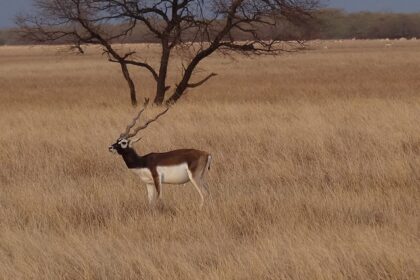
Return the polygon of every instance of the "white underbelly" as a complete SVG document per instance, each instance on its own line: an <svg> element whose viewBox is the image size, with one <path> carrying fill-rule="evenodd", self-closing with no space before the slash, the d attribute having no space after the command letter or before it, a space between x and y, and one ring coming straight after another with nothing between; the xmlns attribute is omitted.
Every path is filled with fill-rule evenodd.
<svg viewBox="0 0 420 280"><path fill-rule="evenodd" d="M185 164L176 165L172 166L159 166L157 167L157 171L160 176L161 180L162 178L162 183L171 184L183 184L188 182L189 180L188 171L188 166L185 162Z"/></svg>
<svg viewBox="0 0 420 280"><path fill-rule="evenodd" d="M188 171L188 166L185 162L185 164L176 165L172 166L157 166L157 173L161 179L161 183L170 184L183 184L189 181ZM142 168L138 169L132 169L133 172L138 175L143 182L147 184L154 184L153 177L151 171L147 168Z"/></svg>

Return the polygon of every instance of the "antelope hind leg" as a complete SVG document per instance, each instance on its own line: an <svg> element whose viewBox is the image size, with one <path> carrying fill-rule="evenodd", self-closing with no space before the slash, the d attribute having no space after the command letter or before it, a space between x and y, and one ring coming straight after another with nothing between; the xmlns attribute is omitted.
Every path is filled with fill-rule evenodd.
<svg viewBox="0 0 420 280"><path fill-rule="evenodd" d="M189 178L191 182L194 186L195 187L199 194L201 199L200 204L200 210L203 207L204 203L204 199L203 190L201 186L197 184L197 183L192 173L188 168L187 171Z"/></svg>

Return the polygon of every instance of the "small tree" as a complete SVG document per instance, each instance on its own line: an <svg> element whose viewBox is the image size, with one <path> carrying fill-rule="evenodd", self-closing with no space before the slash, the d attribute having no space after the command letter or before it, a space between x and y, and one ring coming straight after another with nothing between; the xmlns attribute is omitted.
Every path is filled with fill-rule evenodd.
<svg viewBox="0 0 420 280"><path fill-rule="evenodd" d="M312 13L318 6L320 0L151 0L34 0L36 14L18 18L18 23L25 38L44 43L69 43L83 53L83 44L94 44L101 45L109 60L119 64L130 89L131 101L133 105L137 104L135 85L130 74L129 65L142 68L150 72L156 84L154 103L159 105L165 102L169 104L175 103L188 89L200 86L213 77L214 72L198 82L191 82L194 72L201 61L218 51L225 53L236 52L247 55L256 54L277 54L285 50L293 50L289 47L285 48L285 40L296 39L279 26L300 26L307 23ZM113 43L124 41L138 25L145 26L148 31L160 45L161 49L160 63L157 68L136 56L136 52L117 50ZM183 70L172 92L168 95L170 88L167 83L167 74L172 52L179 49L186 50L191 54L183 61Z"/></svg>

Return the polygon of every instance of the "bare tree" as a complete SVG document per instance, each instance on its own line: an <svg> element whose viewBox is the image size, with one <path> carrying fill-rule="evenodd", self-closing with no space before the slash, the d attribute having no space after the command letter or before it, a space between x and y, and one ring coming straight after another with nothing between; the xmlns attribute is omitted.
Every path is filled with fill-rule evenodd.
<svg viewBox="0 0 420 280"><path fill-rule="evenodd" d="M33 0L37 11L35 15L29 15L18 18L18 23L24 37L37 42L50 43L59 42L72 44L74 48L83 51L83 44L94 44L101 45L109 60L120 64L122 72L129 86L132 104L137 105L136 90L128 66L141 67L150 73L156 84L154 103L159 105L165 102L169 104L175 103L189 88L194 88L203 84L216 74L212 73L203 79L192 82L193 75L199 63L217 51L224 53L236 52L247 55L260 54L278 54L283 51L292 50L289 46L285 47L286 41L293 38L279 25L300 26L306 24L311 17L311 13L317 9L320 0L148 0ZM144 60L139 59L135 51L119 51L113 42L122 42L131 35L136 26L145 26L148 31L161 46L160 64L156 68ZM187 50L189 54L182 63L183 70L173 90L168 94L171 88L167 83L168 68L173 50Z"/></svg>

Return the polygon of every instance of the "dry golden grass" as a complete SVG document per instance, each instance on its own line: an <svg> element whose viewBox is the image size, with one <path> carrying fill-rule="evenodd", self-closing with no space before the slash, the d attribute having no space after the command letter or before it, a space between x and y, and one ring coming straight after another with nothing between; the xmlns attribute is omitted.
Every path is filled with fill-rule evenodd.
<svg viewBox="0 0 420 280"><path fill-rule="evenodd" d="M384 41L314 42L315 51L277 57L225 59L213 56L201 69L219 72L219 76L204 86L191 92L166 116L148 130L144 140L135 147L141 153L191 147L210 151L215 159L208 177L211 195L203 210L198 209L198 196L192 186L165 186L163 190L163 206L154 211L148 210L146 191L136 176L127 170L121 158L107 152L107 147L119 134L135 111L130 107L127 90L117 65L110 64L92 48L85 58L57 52L57 47L0 47L0 279L419 279L420 275L420 68L420 41L396 42L389 48ZM154 90L147 73L137 73L141 96ZM155 57L158 51L151 46L137 46L145 57ZM171 80L179 72L171 69Z"/></svg>

